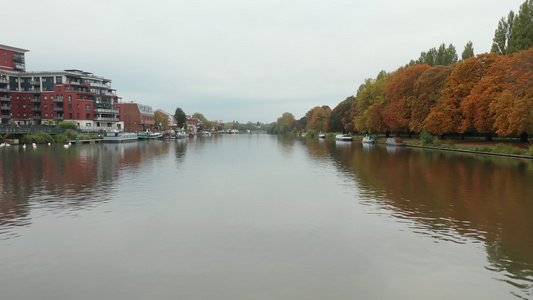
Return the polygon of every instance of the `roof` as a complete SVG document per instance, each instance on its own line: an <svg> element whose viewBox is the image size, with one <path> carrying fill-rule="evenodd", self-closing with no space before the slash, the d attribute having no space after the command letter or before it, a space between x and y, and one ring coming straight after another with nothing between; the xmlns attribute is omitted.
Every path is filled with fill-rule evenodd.
<svg viewBox="0 0 533 300"><path fill-rule="evenodd" d="M0 49L8 50L16 52L23 52L21 53L29 52L29 50L14 47L1 44L0 45Z"/></svg>

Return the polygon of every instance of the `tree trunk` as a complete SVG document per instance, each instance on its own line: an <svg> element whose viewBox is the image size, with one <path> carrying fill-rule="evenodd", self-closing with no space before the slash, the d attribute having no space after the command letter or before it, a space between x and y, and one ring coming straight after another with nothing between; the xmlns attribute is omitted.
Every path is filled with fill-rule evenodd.
<svg viewBox="0 0 533 300"><path fill-rule="evenodd" d="M528 133L526 132L522 132L522 134L520 136L520 142L525 143L529 142L528 141Z"/></svg>

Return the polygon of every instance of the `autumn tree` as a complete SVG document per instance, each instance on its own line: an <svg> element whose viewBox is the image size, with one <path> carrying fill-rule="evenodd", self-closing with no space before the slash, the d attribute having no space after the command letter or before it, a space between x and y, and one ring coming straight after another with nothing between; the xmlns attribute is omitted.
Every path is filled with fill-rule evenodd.
<svg viewBox="0 0 533 300"><path fill-rule="evenodd" d="M345 113L350 110L352 103L355 103L356 99L354 96L350 96L340 103L332 110L327 123L328 125L328 132L344 132L345 130L344 126L346 122Z"/></svg>
<svg viewBox="0 0 533 300"><path fill-rule="evenodd" d="M450 75L453 70L453 66L436 66L423 72L415 83L414 88L415 99L411 98L413 101L409 103L411 110L411 115L409 123L409 130L414 132L419 133L424 129L424 123L432 108L436 106L441 96L441 92L444 87L446 80Z"/></svg>
<svg viewBox="0 0 533 300"><path fill-rule="evenodd" d="M418 79L423 73L431 68L431 66L424 64L418 64L413 66L400 68L394 73L389 75L384 92L386 98L388 103L383 112L383 117L385 122L391 131L404 132L410 132L409 125L411 118L411 106L417 97L414 86Z"/></svg>
<svg viewBox="0 0 533 300"><path fill-rule="evenodd" d="M309 112L308 111L309 116L308 117L307 129L312 130L321 131L325 131L326 129L326 122L332 110L328 107L330 106L326 106L318 107L318 106L314 108Z"/></svg>
<svg viewBox="0 0 533 300"><path fill-rule="evenodd" d="M458 63L451 74L446 80L446 84L442 92L442 96L439 101L436 107L434 107L427 118L425 127L433 133L438 135L457 132L464 133L472 122L471 115L466 116L468 120L465 119L464 110L465 106L461 102L469 96L472 90L486 74L489 67L496 59L499 56L495 54L482 54L470 58L465 61Z"/></svg>
<svg viewBox="0 0 533 300"><path fill-rule="evenodd" d="M521 136L521 141L526 142L529 133L533 132L533 88L533 47L531 49L519 52L507 57L502 57L495 63L491 69L491 75L484 78L480 84L483 92L482 96L491 99L489 112L491 113L494 119L494 128L498 134L506 136L513 134L517 134Z"/></svg>
<svg viewBox="0 0 533 300"><path fill-rule="evenodd" d="M345 114L345 131L356 131L364 133L368 133L380 131L387 131L387 127L383 120L381 113L386 101L384 93L388 75L385 71L381 71L375 79L366 79L364 84L359 87L356 98L356 102L352 103L352 107ZM373 106L374 108L373 112L370 111ZM379 110L374 110L379 107Z"/></svg>

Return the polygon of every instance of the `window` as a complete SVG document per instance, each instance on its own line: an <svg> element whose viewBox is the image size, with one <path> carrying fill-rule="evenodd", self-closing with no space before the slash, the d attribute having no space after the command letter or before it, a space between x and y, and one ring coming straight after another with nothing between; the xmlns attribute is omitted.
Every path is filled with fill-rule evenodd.
<svg viewBox="0 0 533 300"><path fill-rule="evenodd" d="M88 111L92 110L91 109L89 104L86 105L86 110Z"/></svg>
<svg viewBox="0 0 533 300"><path fill-rule="evenodd" d="M47 109L47 104L44 104L44 109Z"/></svg>
<svg viewBox="0 0 533 300"><path fill-rule="evenodd" d="M86 127L91 127L91 123L86 123Z"/></svg>
<svg viewBox="0 0 533 300"><path fill-rule="evenodd" d="M48 113L45 113L45 117L48 117Z"/></svg>
<svg viewBox="0 0 533 300"><path fill-rule="evenodd" d="M23 108L26 108L26 104L23 104Z"/></svg>
<svg viewBox="0 0 533 300"><path fill-rule="evenodd" d="M68 97L68 101L72 101L72 95L69 95Z"/></svg>
<svg viewBox="0 0 533 300"><path fill-rule="evenodd" d="M86 119L91 119L91 114L89 113L86 114Z"/></svg>
<svg viewBox="0 0 533 300"><path fill-rule="evenodd" d="M44 100L47 100L48 99L46 95L44 96Z"/></svg>
<svg viewBox="0 0 533 300"><path fill-rule="evenodd" d="M52 96L49 98L52 100L55 98Z"/></svg>
<svg viewBox="0 0 533 300"><path fill-rule="evenodd" d="M72 115L73 117L72 113L68 113L68 119L72 119Z"/></svg>
<svg viewBox="0 0 533 300"><path fill-rule="evenodd" d="M68 104L68 110L72 110L72 104Z"/></svg>
<svg viewBox="0 0 533 300"><path fill-rule="evenodd" d="M77 117L79 120L80 116L80 113L77 113Z"/></svg>
<svg viewBox="0 0 533 300"><path fill-rule="evenodd" d="M80 107L80 105L78 103L77 106L78 110Z"/></svg>

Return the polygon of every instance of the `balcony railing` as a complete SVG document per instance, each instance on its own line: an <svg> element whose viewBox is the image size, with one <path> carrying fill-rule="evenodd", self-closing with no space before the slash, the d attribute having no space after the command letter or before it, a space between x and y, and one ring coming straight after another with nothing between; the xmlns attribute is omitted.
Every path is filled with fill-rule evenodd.
<svg viewBox="0 0 533 300"><path fill-rule="evenodd" d="M53 102L57 103L61 103L64 102L64 101L62 97L58 97L56 98L55 99L54 97Z"/></svg>
<svg viewBox="0 0 533 300"><path fill-rule="evenodd" d="M95 113L106 114L119 114L119 110L117 109L113 109L99 108L95 108L94 111Z"/></svg>
<svg viewBox="0 0 533 300"><path fill-rule="evenodd" d="M35 116L31 116L31 119L34 120L41 120L41 116L33 115Z"/></svg>
<svg viewBox="0 0 533 300"><path fill-rule="evenodd" d="M32 89L28 91L29 93L36 94L40 94L41 92L41 90L39 89Z"/></svg>
<svg viewBox="0 0 533 300"><path fill-rule="evenodd" d="M2 119L11 119L12 118L11 115L7 115L3 114L1 116Z"/></svg>
<svg viewBox="0 0 533 300"><path fill-rule="evenodd" d="M31 80L30 83L30 85L36 86L40 86L40 82L35 80Z"/></svg>
<svg viewBox="0 0 533 300"><path fill-rule="evenodd" d="M64 120L64 116L56 116L52 119L55 121L60 121Z"/></svg>
<svg viewBox="0 0 533 300"><path fill-rule="evenodd" d="M0 84L8 84L9 82L10 81L6 78L0 78Z"/></svg>
<svg viewBox="0 0 533 300"><path fill-rule="evenodd" d="M62 107L55 107L54 106L53 111L58 112L63 112L64 110L64 108Z"/></svg>
<svg viewBox="0 0 533 300"><path fill-rule="evenodd" d="M98 121L111 122L117 122L121 121L117 118L103 117L95 116L94 119L94 121Z"/></svg>
<svg viewBox="0 0 533 300"><path fill-rule="evenodd" d="M2 110L9 110L12 108L8 105L1 105L0 108Z"/></svg>
<svg viewBox="0 0 533 300"><path fill-rule="evenodd" d="M11 98L7 97L0 97L0 101L9 102L11 101Z"/></svg>
<svg viewBox="0 0 533 300"><path fill-rule="evenodd" d="M30 99L30 102L35 103L39 103L41 102L41 98L40 97L37 97Z"/></svg>
<svg viewBox="0 0 533 300"><path fill-rule="evenodd" d="M32 107L31 110L32 111L36 112L41 111L41 107Z"/></svg>
<svg viewBox="0 0 533 300"><path fill-rule="evenodd" d="M2 92L6 93L10 92L10 90L6 88L0 88L0 92Z"/></svg>

